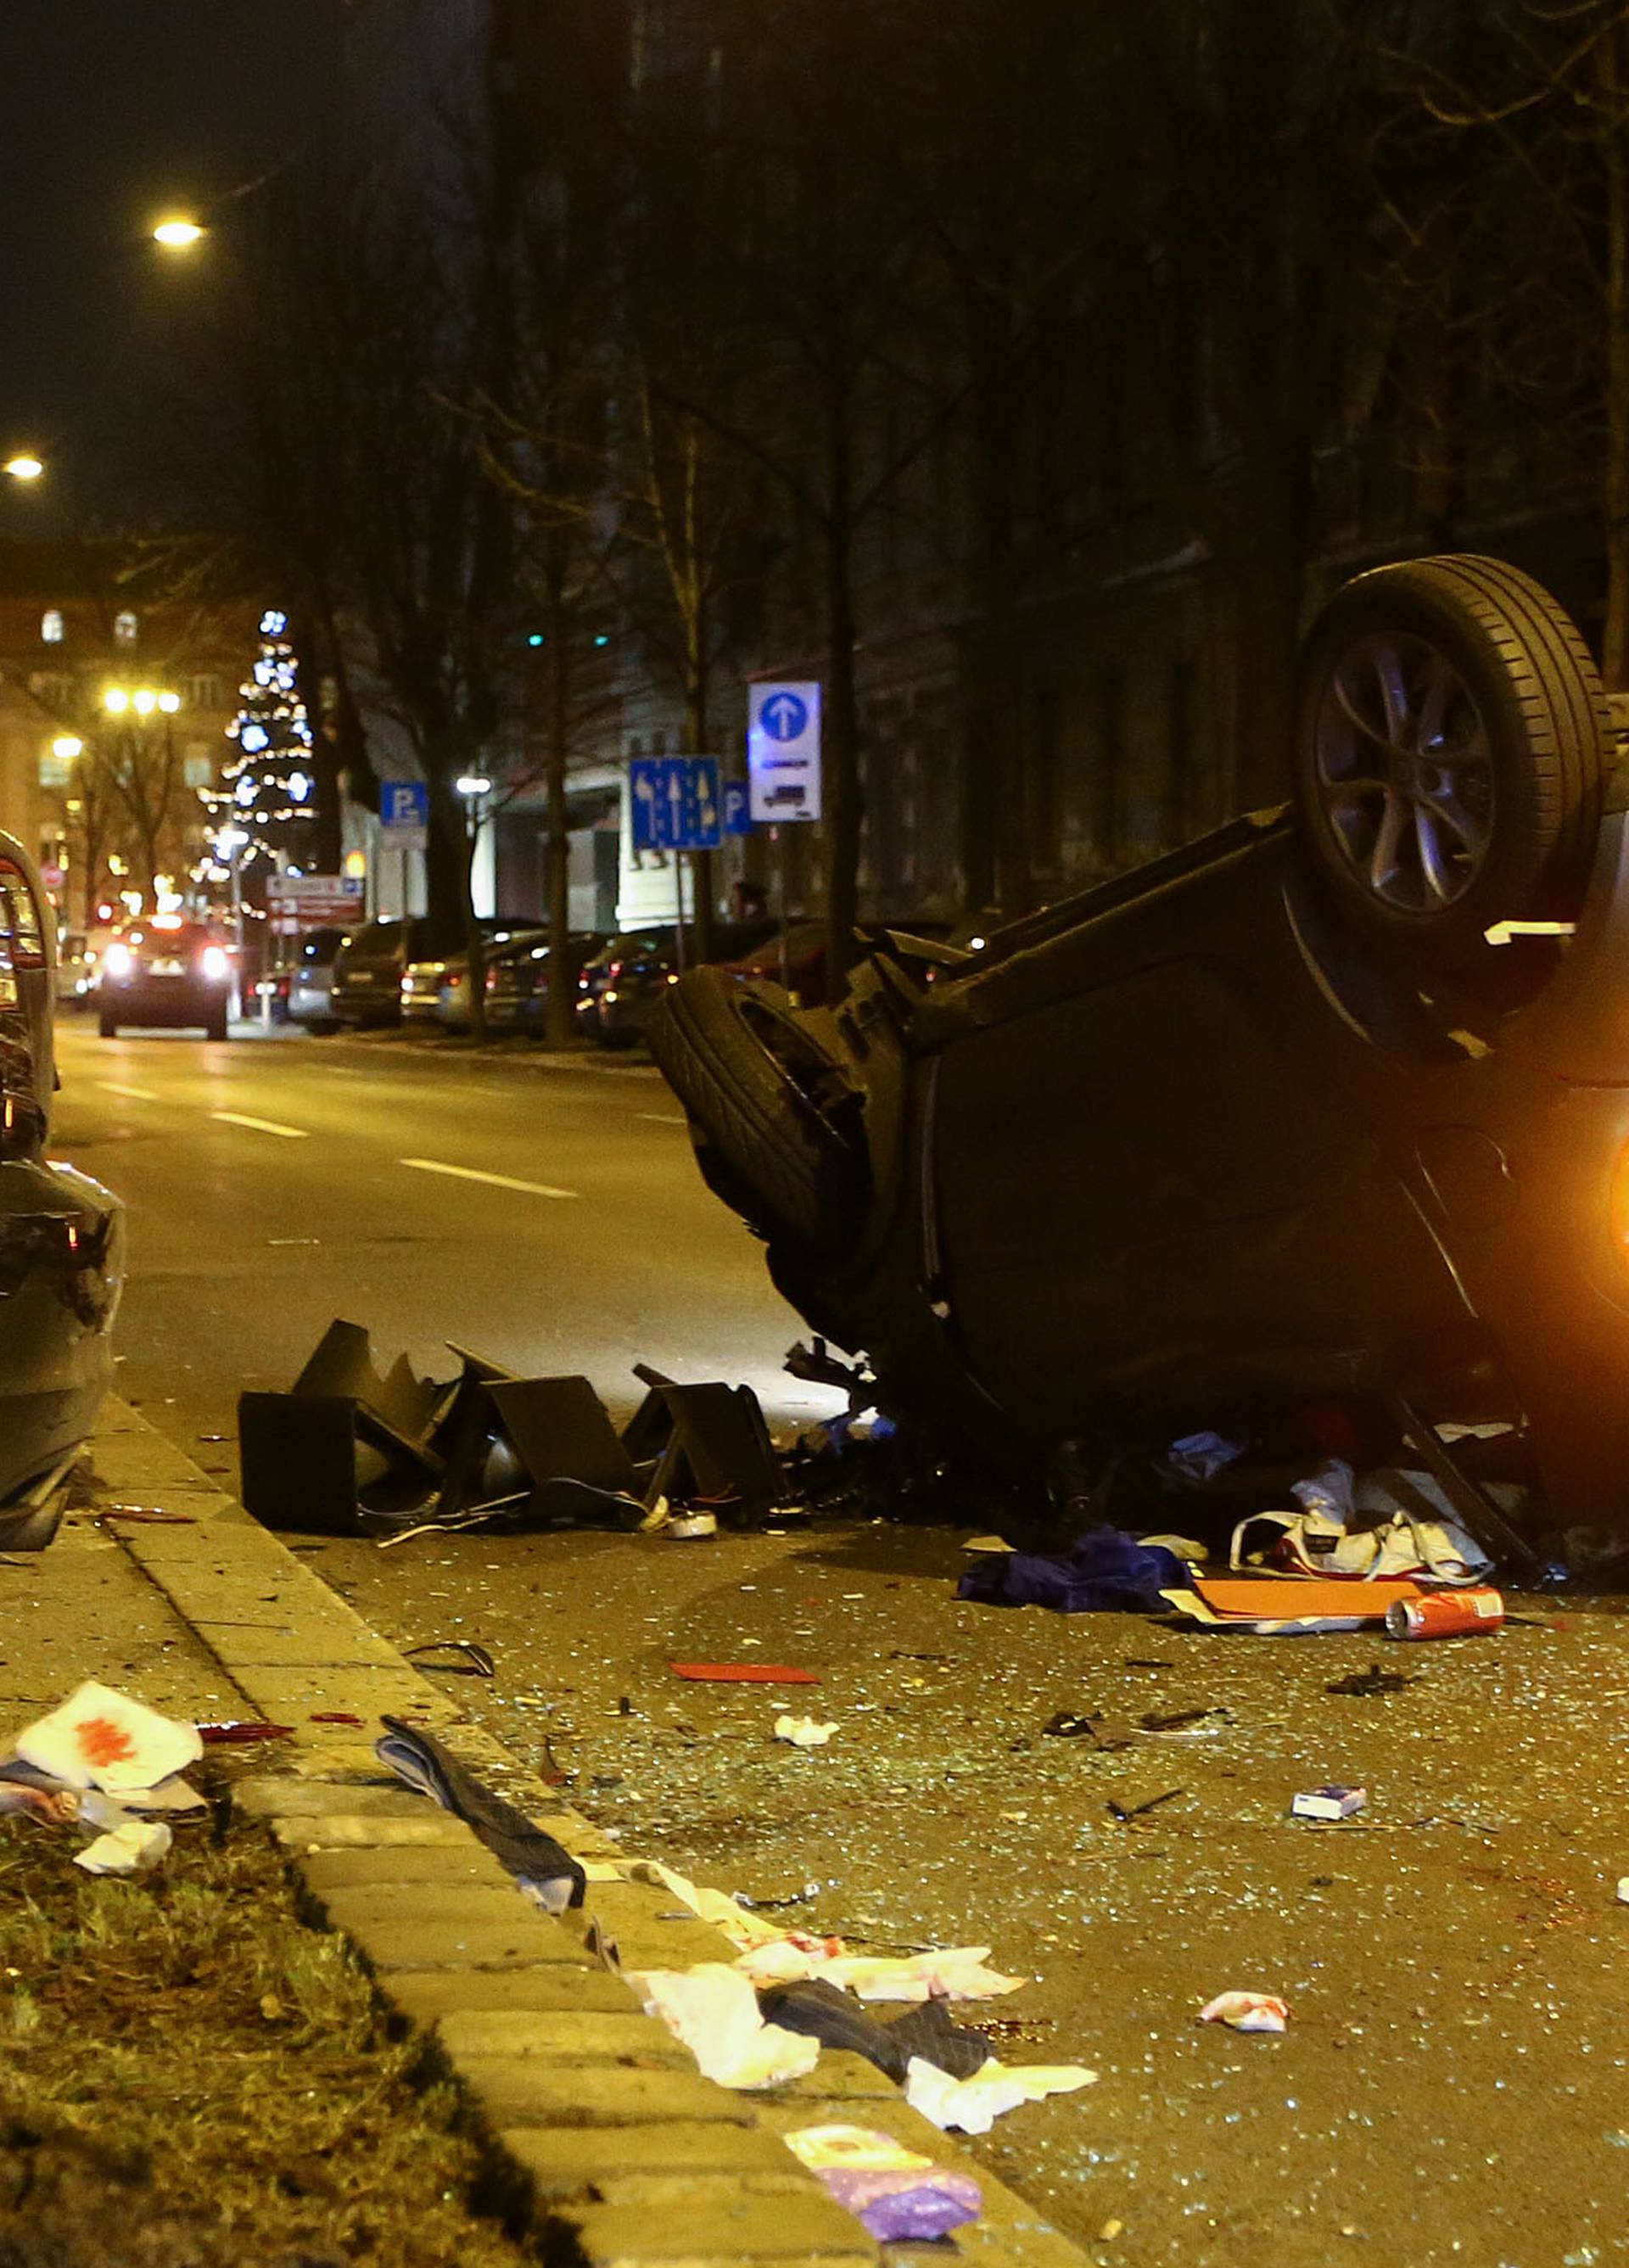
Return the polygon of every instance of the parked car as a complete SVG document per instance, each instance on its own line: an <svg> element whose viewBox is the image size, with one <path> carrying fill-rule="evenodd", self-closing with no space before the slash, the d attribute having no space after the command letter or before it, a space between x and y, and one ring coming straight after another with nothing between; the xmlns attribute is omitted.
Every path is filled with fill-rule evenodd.
<svg viewBox="0 0 1629 2268"><path fill-rule="evenodd" d="M95 991L97 955L85 934L65 932L59 937L58 955L54 981L54 997L58 1006L83 1010Z"/></svg>
<svg viewBox="0 0 1629 2268"><path fill-rule="evenodd" d="M679 973L678 946L673 926L652 925L644 930L622 932L606 942L583 968L579 980L577 1012L579 1030L609 1048L630 1046L641 1037L658 1000ZM759 943L774 927L768 919L741 923L717 923L713 933L713 958L729 961ZM686 926L684 963L693 966L699 957L695 932Z"/></svg>
<svg viewBox="0 0 1629 2268"><path fill-rule="evenodd" d="M332 984L335 959L341 949L350 942L350 932L337 929L321 929L306 932L300 938L291 972L287 1002L289 1017L315 1032L335 1029L332 998Z"/></svg>
<svg viewBox="0 0 1629 2268"><path fill-rule="evenodd" d="M457 1033L469 1029L468 961L467 952L461 950L436 962L407 970L403 984L403 1018L409 1022L432 1020L444 1030ZM504 951L519 938L541 934L534 926L519 924L511 917L481 917L487 956ZM426 1016L421 1000L433 995L433 1007ZM409 977L416 981L409 993Z"/></svg>
<svg viewBox="0 0 1629 2268"><path fill-rule="evenodd" d="M329 989L329 1006L335 1023L357 1027L394 1025L402 1019L402 977L409 965L431 960L437 939L428 921L422 917L409 919L370 922L355 930L335 954Z"/></svg>
<svg viewBox="0 0 1629 2268"><path fill-rule="evenodd" d="M785 988L803 1005L817 1007L826 997L827 933L824 924L806 920L788 924L784 962ZM778 924L756 940L751 949L730 964L738 975L782 983L783 954ZM858 925L860 937L873 946L884 942L894 925L925 941L947 939L952 924L937 917L900 920L896 925L875 921ZM854 949L857 958L866 947L857 939Z"/></svg>
<svg viewBox="0 0 1629 2268"><path fill-rule="evenodd" d="M1303 648L1289 807L1236 820L1199 842L999 932L930 990L908 941L874 946L835 1015L797 1012L772 986L701 969L672 987L649 1040L690 1119L704 1175L767 1239L772 1278L819 1334L868 1358L890 1410L959 1475L998 1472L1038 1497L1065 1445L1109 1440L1149 1451L1200 1426L1239 1437L1308 1398L1340 1397L1383 1426L1402 1460L1429 1473L1481 1538L1519 1559L1551 1532L1629 1528L1629 828L1598 676L1574 624L1542 588L1500 560L1458 556L1404 563L1361 575L1332 600ZM1531 1494L1518 1532L1440 1428L1502 1422Z"/></svg>
<svg viewBox="0 0 1629 2268"><path fill-rule="evenodd" d="M210 1040L226 1040L233 976L231 953L209 928L175 915L158 915L129 925L107 945L100 960L97 992L100 1033L103 1038L114 1037L122 1026L179 1027L201 1027Z"/></svg>
<svg viewBox="0 0 1629 2268"><path fill-rule="evenodd" d="M486 975L488 1027L495 1032L520 1031L535 1039L545 1036L547 1005L551 981L552 958L547 929L521 932L490 958ZM604 932L573 932L570 940L571 966L580 970L607 942Z"/></svg>
<svg viewBox="0 0 1629 2268"><path fill-rule="evenodd" d="M89 1439L112 1375L111 1329L123 1280L124 1219L118 1200L84 1174L45 1160L55 1077L52 1022L56 968L53 923L36 870L19 843L0 832L0 1548L18 1549L47 1539L50 1524L41 1506L54 1477L66 1469Z"/></svg>

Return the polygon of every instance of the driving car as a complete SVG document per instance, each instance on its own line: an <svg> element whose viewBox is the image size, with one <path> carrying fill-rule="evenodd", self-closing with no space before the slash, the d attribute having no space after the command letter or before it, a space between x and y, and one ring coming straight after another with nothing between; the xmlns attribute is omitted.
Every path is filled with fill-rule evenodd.
<svg viewBox="0 0 1629 2268"><path fill-rule="evenodd" d="M175 915L159 915L129 924L107 944L100 959L97 992L100 1032L102 1038L114 1037L122 1026L179 1027L202 1027L210 1040L226 1040L233 973L230 950L206 927Z"/></svg>
<svg viewBox="0 0 1629 2268"><path fill-rule="evenodd" d="M820 1336L868 1360L885 1408L961 1479L982 1473L1043 1505L1060 1461L1086 1441L1146 1454L1200 1426L1242 1440L1288 1410L1333 1398L1382 1430L1390 1448L1430 1476L1474 1534L1530 1568L1588 1531L1629 1532L1629 797L1595 666L1574 623L1543 587L1501 559L1460 555L1398 563L1359 576L1332 598L1303 644L1286 806L1235 819L1199 841L996 932L975 953L896 934L871 946L836 1011L797 1011L773 985L703 968L670 988L648 1040L689 1118L703 1175L765 1241L770 1276ZM1526 1494L1496 1500L1457 1433L1502 1426Z"/></svg>
<svg viewBox="0 0 1629 2268"><path fill-rule="evenodd" d="M37 871L18 841L0 832L0 1549L25 1549L47 1541L55 1524L48 1498L90 1437L112 1376L111 1329L123 1281L124 1226L120 1202L85 1174L45 1159L55 1079L52 1020L55 968L55 930Z"/></svg>

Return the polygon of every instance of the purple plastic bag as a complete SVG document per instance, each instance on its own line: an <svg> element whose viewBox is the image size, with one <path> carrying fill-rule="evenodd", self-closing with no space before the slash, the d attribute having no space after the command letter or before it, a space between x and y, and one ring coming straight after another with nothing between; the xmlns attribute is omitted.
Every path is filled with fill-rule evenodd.
<svg viewBox="0 0 1629 2268"><path fill-rule="evenodd" d="M891 2171L830 2168L821 2170L819 2176L834 2199L859 2220L870 2235L878 2242L933 2241L981 2215L982 2194L977 2182L969 2176L940 2168Z"/></svg>

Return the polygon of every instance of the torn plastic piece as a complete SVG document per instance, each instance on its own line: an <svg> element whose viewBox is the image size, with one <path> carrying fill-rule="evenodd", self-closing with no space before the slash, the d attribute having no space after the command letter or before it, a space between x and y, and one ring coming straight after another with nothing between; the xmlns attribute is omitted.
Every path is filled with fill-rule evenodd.
<svg viewBox="0 0 1629 2268"><path fill-rule="evenodd" d="M381 1719L388 1730L375 1744L375 1754L405 1783L466 1822L530 1897L551 1914L583 1905L586 1881L581 1864L554 1838L468 1771L433 1735L398 1717L387 1715Z"/></svg>
<svg viewBox="0 0 1629 2268"><path fill-rule="evenodd" d="M886 2024L869 2014L851 1995L825 1978L808 1978L768 1987L760 1993L760 2007L766 2021L816 2038L823 2046L859 2054L897 2083L903 2082L910 2060L917 2056L958 2078L970 2077L982 2068L995 2051L984 2032L955 2024L942 1999L923 2003Z"/></svg>
<svg viewBox="0 0 1629 2268"><path fill-rule="evenodd" d="M835 2201L856 2217L876 2242L931 2242L981 2217L983 2193L973 2176L934 2167L924 2172L831 2169L816 2175Z"/></svg>
<svg viewBox="0 0 1629 2268"><path fill-rule="evenodd" d="M909 2148L891 2136L851 2124L833 2123L796 2130L782 2137L786 2146L809 2170L819 2173L830 2169L880 2171L910 2171L930 2168L932 2159Z"/></svg>
<svg viewBox="0 0 1629 2268"><path fill-rule="evenodd" d="M971 2078L958 2080L921 2058L912 2058L907 2071L905 2091L908 2102L937 2126L975 2134L988 2132L997 2117L1028 2102L1042 2100L1051 2094L1076 2090L1095 2082L1098 2073L1084 2066L1005 2066L993 2057Z"/></svg>
<svg viewBox="0 0 1629 2268"><path fill-rule="evenodd" d="M92 1680L81 1684L57 1710L26 1728L14 1742L16 1754L74 1788L97 1787L110 1793L151 1786L196 1761L202 1752L200 1735L195 1726L171 1719L131 1697Z"/></svg>
<svg viewBox="0 0 1629 2268"><path fill-rule="evenodd" d="M147 1871L163 1860L173 1843L172 1829L164 1822L142 1820L125 1815L122 1822L102 1835L75 1856L74 1864L93 1875L124 1875Z"/></svg>
<svg viewBox="0 0 1629 2268"><path fill-rule="evenodd" d="M1244 1445L1231 1440L1213 1432L1201 1431L1173 1441L1166 1453L1166 1463L1176 1476L1190 1484L1204 1484L1236 1461L1243 1453Z"/></svg>
<svg viewBox="0 0 1629 2268"><path fill-rule="evenodd" d="M763 1919L726 1892L697 1885L660 1861L649 1859L630 1860L626 1870L630 1879L656 1883L674 1896L692 1914L719 1930L741 1951L792 1942L795 1948L814 1948L829 1955L843 1950L840 1939L814 1937L806 1933L788 1933L778 1925Z"/></svg>
<svg viewBox="0 0 1629 2268"><path fill-rule="evenodd" d="M671 1661L669 1667L680 1678L695 1682L819 1685L820 1676L801 1668L766 1663L721 1663Z"/></svg>
<svg viewBox="0 0 1629 2268"><path fill-rule="evenodd" d="M839 1727L837 1721L820 1722L810 1717L797 1717L783 1712L774 1721L774 1736L777 1740L804 1749L823 1746L828 1743Z"/></svg>
<svg viewBox="0 0 1629 2268"><path fill-rule="evenodd" d="M663 1531L673 1540L697 1540L716 1537L719 1532L719 1523L716 1514L704 1511L668 1514L662 1525Z"/></svg>
<svg viewBox="0 0 1629 2268"><path fill-rule="evenodd" d="M1353 1816L1366 1806L1367 1791L1360 1786L1327 1785L1313 1790L1296 1793L1292 1801L1291 1812L1294 1816L1322 1821L1337 1821Z"/></svg>
<svg viewBox="0 0 1629 2268"><path fill-rule="evenodd" d="M1249 2033L1282 2033L1286 2029L1288 2014L1286 2004L1279 1997L1243 1991L1228 1991L1216 1997L1200 2011L1198 2021L1220 2022L1235 2030Z"/></svg>
<svg viewBox="0 0 1629 2268"><path fill-rule="evenodd" d="M765 2022L749 1978L726 1963L704 1962L688 1971L630 1972L628 1979L640 1997L646 2014L657 2015L695 2057L702 2075L721 2085L743 2090L775 2087L813 2070L821 2052L819 2041Z"/></svg>
<svg viewBox="0 0 1629 2268"><path fill-rule="evenodd" d="M939 1949L903 1956L874 1956L827 1952L820 1940L789 1933L772 1942L745 1952L734 1965L763 1984L817 1976L854 1992L862 2001L913 2003L982 1999L1001 1996L1021 1989L1026 1979L1001 1975L987 1967L988 1946Z"/></svg>

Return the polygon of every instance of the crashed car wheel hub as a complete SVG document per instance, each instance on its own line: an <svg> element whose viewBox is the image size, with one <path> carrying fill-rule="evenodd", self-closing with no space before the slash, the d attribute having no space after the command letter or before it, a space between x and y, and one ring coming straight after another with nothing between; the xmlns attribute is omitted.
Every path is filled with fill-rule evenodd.
<svg viewBox="0 0 1629 2268"><path fill-rule="evenodd" d="M1408 913L1431 913L1458 901L1479 873L1492 841L1494 813L1493 767L1486 725L1464 681L1447 656L1422 638L1397 636L1366 637L1343 656L1329 674L1317 725L1317 778L1332 833L1361 882L1381 902Z"/></svg>

